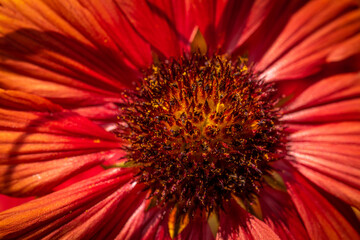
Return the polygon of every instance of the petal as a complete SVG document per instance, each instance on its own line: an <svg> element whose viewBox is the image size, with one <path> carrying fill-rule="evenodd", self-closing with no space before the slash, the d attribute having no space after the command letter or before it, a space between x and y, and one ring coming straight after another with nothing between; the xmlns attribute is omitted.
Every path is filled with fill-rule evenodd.
<svg viewBox="0 0 360 240"><path fill-rule="evenodd" d="M131 179L132 174L129 170L113 169L73 185L68 188L64 189L34 200L19 206L0 213L0 229L1 227L0 237L4 238L24 238L30 235L31 238L40 238L45 235L72 220L81 214L87 209L89 209L102 200L106 198L117 189Z"/></svg>
<svg viewBox="0 0 360 240"><path fill-rule="evenodd" d="M215 238L212 232L206 217L202 216L198 216L192 218L187 226L180 234L179 239L190 239L207 240L211 240L215 239Z"/></svg>
<svg viewBox="0 0 360 240"><path fill-rule="evenodd" d="M114 32L110 31L101 19L94 16L95 12L88 11L93 5L83 5L77 1L8 1L0 6L0 53L1 57L0 64L0 86L4 88L21 90L43 96L63 105L70 104L86 105L90 102L106 102L113 98L119 98L118 90L132 86L132 82L136 81L141 75L129 61L124 57L123 51L124 45L121 50L113 38ZM129 37L141 47L145 44L142 40L129 30ZM118 29L130 29L125 20L119 21ZM113 13L116 19L121 17L118 10ZM122 39L128 36L127 32L122 32ZM144 60L146 55L144 46Z"/></svg>
<svg viewBox="0 0 360 240"><path fill-rule="evenodd" d="M346 156L337 157L330 154L322 154L323 149L312 152L307 152L296 148L292 148L290 143L290 149L289 154L294 158L290 158L292 165L296 167L301 173L320 187L338 197L353 206L360 207L360 182L359 178L360 174L360 162L358 156L354 151L354 157ZM360 145L360 122L343 122L339 123L328 124L295 133L290 136L291 143L312 143L317 146L319 142L324 143L329 143L329 149L327 153L336 149L336 145L332 146L331 144L347 144L356 147Z"/></svg>
<svg viewBox="0 0 360 240"><path fill-rule="evenodd" d="M202 1L198 0L193 2L192 6L192 10L200 29L204 36L209 47L209 51L212 53L216 52L220 47L223 52L231 53L236 48L242 44L256 31L263 22L271 10L275 3L275 1L265 1L261 0L253 1L230 1L226 0L218 1Z"/></svg>
<svg viewBox="0 0 360 240"><path fill-rule="evenodd" d="M138 205L135 200L135 198L144 200L144 194L140 192L141 190L138 185L127 183L118 190L113 193L100 201L95 205L84 212L66 224L57 229L42 239L85 239L97 235L101 233L106 234L112 234L108 229L104 228L112 219L108 217L114 215L119 214L119 208L129 207L133 208L133 207ZM125 216L120 216L121 218L125 218ZM133 202L129 201L133 199Z"/></svg>
<svg viewBox="0 0 360 240"><path fill-rule="evenodd" d="M265 71L262 75L268 81L299 78L307 76L320 70L321 65L326 63L326 57L340 44L357 34L360 30L360 11L356 10L350 11L358 5L356 1L339 1L326 0L322 1L311 1L293 16L285 28L276 41L263 57L256 67L256 71Z"/></svg>
<svg viewBox="0 0 360 240"><path fill-rule="evenodd" d="M39 195L50 192L54 187L73 176L99 164L111 157L111 152L103 152L99 153L78 156L46 161L13 165L0 165L0 193L15 196L28 196Z"/></svg>
<svg viewBox="0 0 360 240"><path fill-rule="evenodd" d="M158 52L167 58L181 55L183 50L189 50L190 44L190 38L195 26L194 25L189 10L189 1L184 1L152 0L151 1L137 0L132 1L122 0L117 0L118 5L127 17L129 21L143 38L147 40Z"/></svg>
<svg viewBox="0 0 360 240"><path fill-rule="evenodd" d="M291 142L316 142L314 143L320 142L324 143L328 142L333 143L343 143L356 144L360 144L360 122L340 122L338 123L334 123L326 124L297 132L290 135L288 138Z"/></svg>
<svg viewBox="0 0 360 240"><path fill-rule="evenodd" d="M237 204L236 202L232 201L230 205L226 210L225 208L225 213L220 214L220 224L216 239L220 240L227 239L280 239L276 233L266 224L260 220L253 216L248 213Z"/></svg>
<svg viewBox="0 0 360 240"><path fill-rule="evenodd" d="M48 111L51 112L55 112L62 111L62 107L47 100L41 97L35 96L37 95L28 94L23 92L7 90L0 89L0 106L4 108L12 109L17 110L22 110L35 111L44 112Z"/></svg>
<svg viewBox="0 0 360 240"><path fill-rule="evenodd" d="M291 113L285 114L280 120L287 123L317 123L337 121L351 121L360 120L360 98L355 98L357 99L346 100L318 106L309 108Z"/></svg>
<svg viewBox="0 0 360 240"><path fill-rule="evenodd" d="M115 1L109 0L79 0L82 6L92 14L96 20L104 30L108 36L102 43L106 46L111 48L112 52L120 55L124 54L137 68L146 68L152 63L152 58L149 44L143 40L128 22ZM113 43L109 43L109 41L113 41Z"/></svg>
<svg viewBox="0 0 360 240"><path fill-rule="evenodd" d="M306 4L307 1L295 0L291 1L279 0L271 1L272 6L268 15L263 21L263 22L253 34L244 42L243 46L240 46L234 53L235 57L238 54L248 56L249 62L256 63L260 61L263 56L266 52L277 39L282 31L286 25L297 11Z"/></svg>
<svg viewBox="0 0 360 240"><path fill-rule="evenodd" d="M292 202L289 196L286 192L279 191L269 187L264 187L259 194L259 199L261 206L262 213L264 222L273 229L275 233L279 235L280 239L308 239L308 235L298 214L295 207Z"/></svg>
<svg viewBox="0 0 360 240"><path fill-rule="evenodd" d="M58 184L79 173L91 168L113 157L118 158L121 151L111 149L119 149L122 145L116 137L85 118L71 112L63 110L60 106L40 97L22 92L0 90L0 97L0 171L1 175L0 179L1 193L16 196L27 196L37 194L45 194Z"/></svg>
<svg viewBox="0 0 360 240"><path fill-rule="evenodd" d="M72 112L78 113L78 114L87 118L100 124L113 123L118 121L117 116L119 116L119 108L113 103L106 103L108 104L90 106L73 109L72 108Z"/></svg>
<svg viewBox="0 0 360 240"><path fill-rule="evenodd" d="M360 53L360 34L358 34L351 38L350 38L337 46L332 53L328 56L327 61L330 62L340 61L344 59L348 58L353 55L358 54Z"/></svg>
<svg viewBox="0 0 360 240"><path fill-rule="evenodd" d="M341 74L329 77L321 80L311 85L306 89L292 102L286 107L286 112L293 112L302 109L342 100L347 99L355 98L360 96L360 73L350 73L346 74Z"/></svg>
<svg viewBox="0 0 360 240"><path fill-rule="evenodd" d="M19 198L9 197L5 195L0 194L0 212L4 211L10 208L20 205L29 201L33 199L32 197L26 198Z"/></svg>
<svg viewBox="0 0 360 240"><path fill-rule="evenodd" d="M327 169L323 171L317 169L323 167L319 163L316 169L311 166L306 166L307 164L303 159L308 157L302 157L296 156L296 162L292 163L293 166L308 179L326 191L332 194L342 200L348 204L357 208L360 208L360 194L359 187L353 187L353 185L359 185L358 176L355 183L349 184L348 182L351 177L344 176L344 174L333 171L332 172Z"/></svg>
<svg viewBox="0 0 360 240"><path fill-rule="evenodd" d="M358 234L344 217L340 214L336 208L332 205L303 178L299 173L287 166L283 165L280 172L285 182L290 196L296 207L298 212L301 217L311 239L358 239Z"/></svg>
<svg viewBox="0 0 360 240"><path fill-rule="evenodd" d="M16 164L14 163L48 160L80 155L103 151L121 147L119 140L112 134L107 132L87 119L69 111L62 110L59 106L52 104L46 100L32 95L13 91L8 91L4 92L0 92L0 129L0 163L5 164ZM28 111L32 109L37 111Z"/></svg>
<svg viewBox="0 0 360 240"><path fill-rule="evenodd" d="M135 212L132 215L126 223L122 228L120 232L115 239L123 240L129 240L162 239L166 239L170 240L171 239L168 231L165 219L163 215L164 210L160 208L156 207L146 210L146 203L145 200Z"/></svg>

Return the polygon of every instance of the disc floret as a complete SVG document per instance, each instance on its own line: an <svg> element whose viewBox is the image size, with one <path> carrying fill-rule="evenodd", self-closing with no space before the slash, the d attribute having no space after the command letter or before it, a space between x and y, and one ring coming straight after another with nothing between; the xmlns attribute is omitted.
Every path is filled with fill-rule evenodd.
<svg viewBox="0 0 360 240"><path fill-rule="evenodd" d="M270 163L280 156L281 148L281 129L278 123L278 111L274 108L273 91L271 86L260 81L241 59L234 61L222 56L215 56L211 58L196 53L189 56L185 56L177 60L166 61L152 66L145 74L142 85L137 94L129 94L130 101L121 108L119 135L128 141L128 161L139 167L137 181L144 183L151 193L150 197L160 204L178 205L185 212L193 212L199 210L208 212L219 211L223 203L233 196L248 200L260 189L262 176L270 169Z"/></svg>

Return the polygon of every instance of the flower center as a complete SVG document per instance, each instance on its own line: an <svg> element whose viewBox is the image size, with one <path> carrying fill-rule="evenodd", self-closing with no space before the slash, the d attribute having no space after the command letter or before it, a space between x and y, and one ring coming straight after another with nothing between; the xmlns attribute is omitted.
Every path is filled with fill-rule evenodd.
<svg viewBox="0 0 360 240"><path fill-rule="evenodd" d="M128 141L128 161L138 167L137 181L143 183L151 192L150 196L158 204L168 204L179 207L185 212L193 212L199 210L208 212L219 211L223 203L233 196L249 200L259 189L263 175L271 169L269 163L277 158L281 150L281 128L278 123L278 112L274 109L273 90L271 86L262 82L241 60L232 61L222 56L208 57L195 53L176 60L166 61L152 66L145 74L142 85L136 93L128 93L129 101L122 108L119 118L119 134Z"/></svg>

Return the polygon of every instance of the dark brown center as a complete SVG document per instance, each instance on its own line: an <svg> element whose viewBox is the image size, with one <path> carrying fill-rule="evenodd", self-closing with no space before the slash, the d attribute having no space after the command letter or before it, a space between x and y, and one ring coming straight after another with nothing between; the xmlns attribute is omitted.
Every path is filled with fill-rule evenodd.
<svg viewBox="0 0 360 240"><path fill-rule="evenodd" d="M274 106L273 90L271 86L260 81L241 59L232 61L222 56L214 56L210 58L197 53L175 60L166 61L152 66L145 74L142 85L136 93L127 93L128 101L121 108L119 131L120 136L128 141L128 161L139 169L136 181L144 183L156 204L168 204L179 208L188 213L205 210L207 213L220 210L223 203L233 196L249 200L261 186L261 179L271 168L269 163L278 158L282 148L282 130L278 121L278 113Z"/></svg>

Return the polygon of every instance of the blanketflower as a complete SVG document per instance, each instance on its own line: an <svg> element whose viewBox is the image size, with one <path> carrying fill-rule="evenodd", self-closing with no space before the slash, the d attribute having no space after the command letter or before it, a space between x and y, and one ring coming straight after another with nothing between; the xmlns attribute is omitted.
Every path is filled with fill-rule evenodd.
<svg viewBox="0 0 360 240"><path fill-rule="evenodd" d="M11 197L37 197L32 200L0 213L0 238L5 239L337 239L359 239L360 179L360 121L360 17L359 0L341 0L285 1L279 0L191 0L187 1L167 0L7 0L0 3L0 192Z"/></svg>

